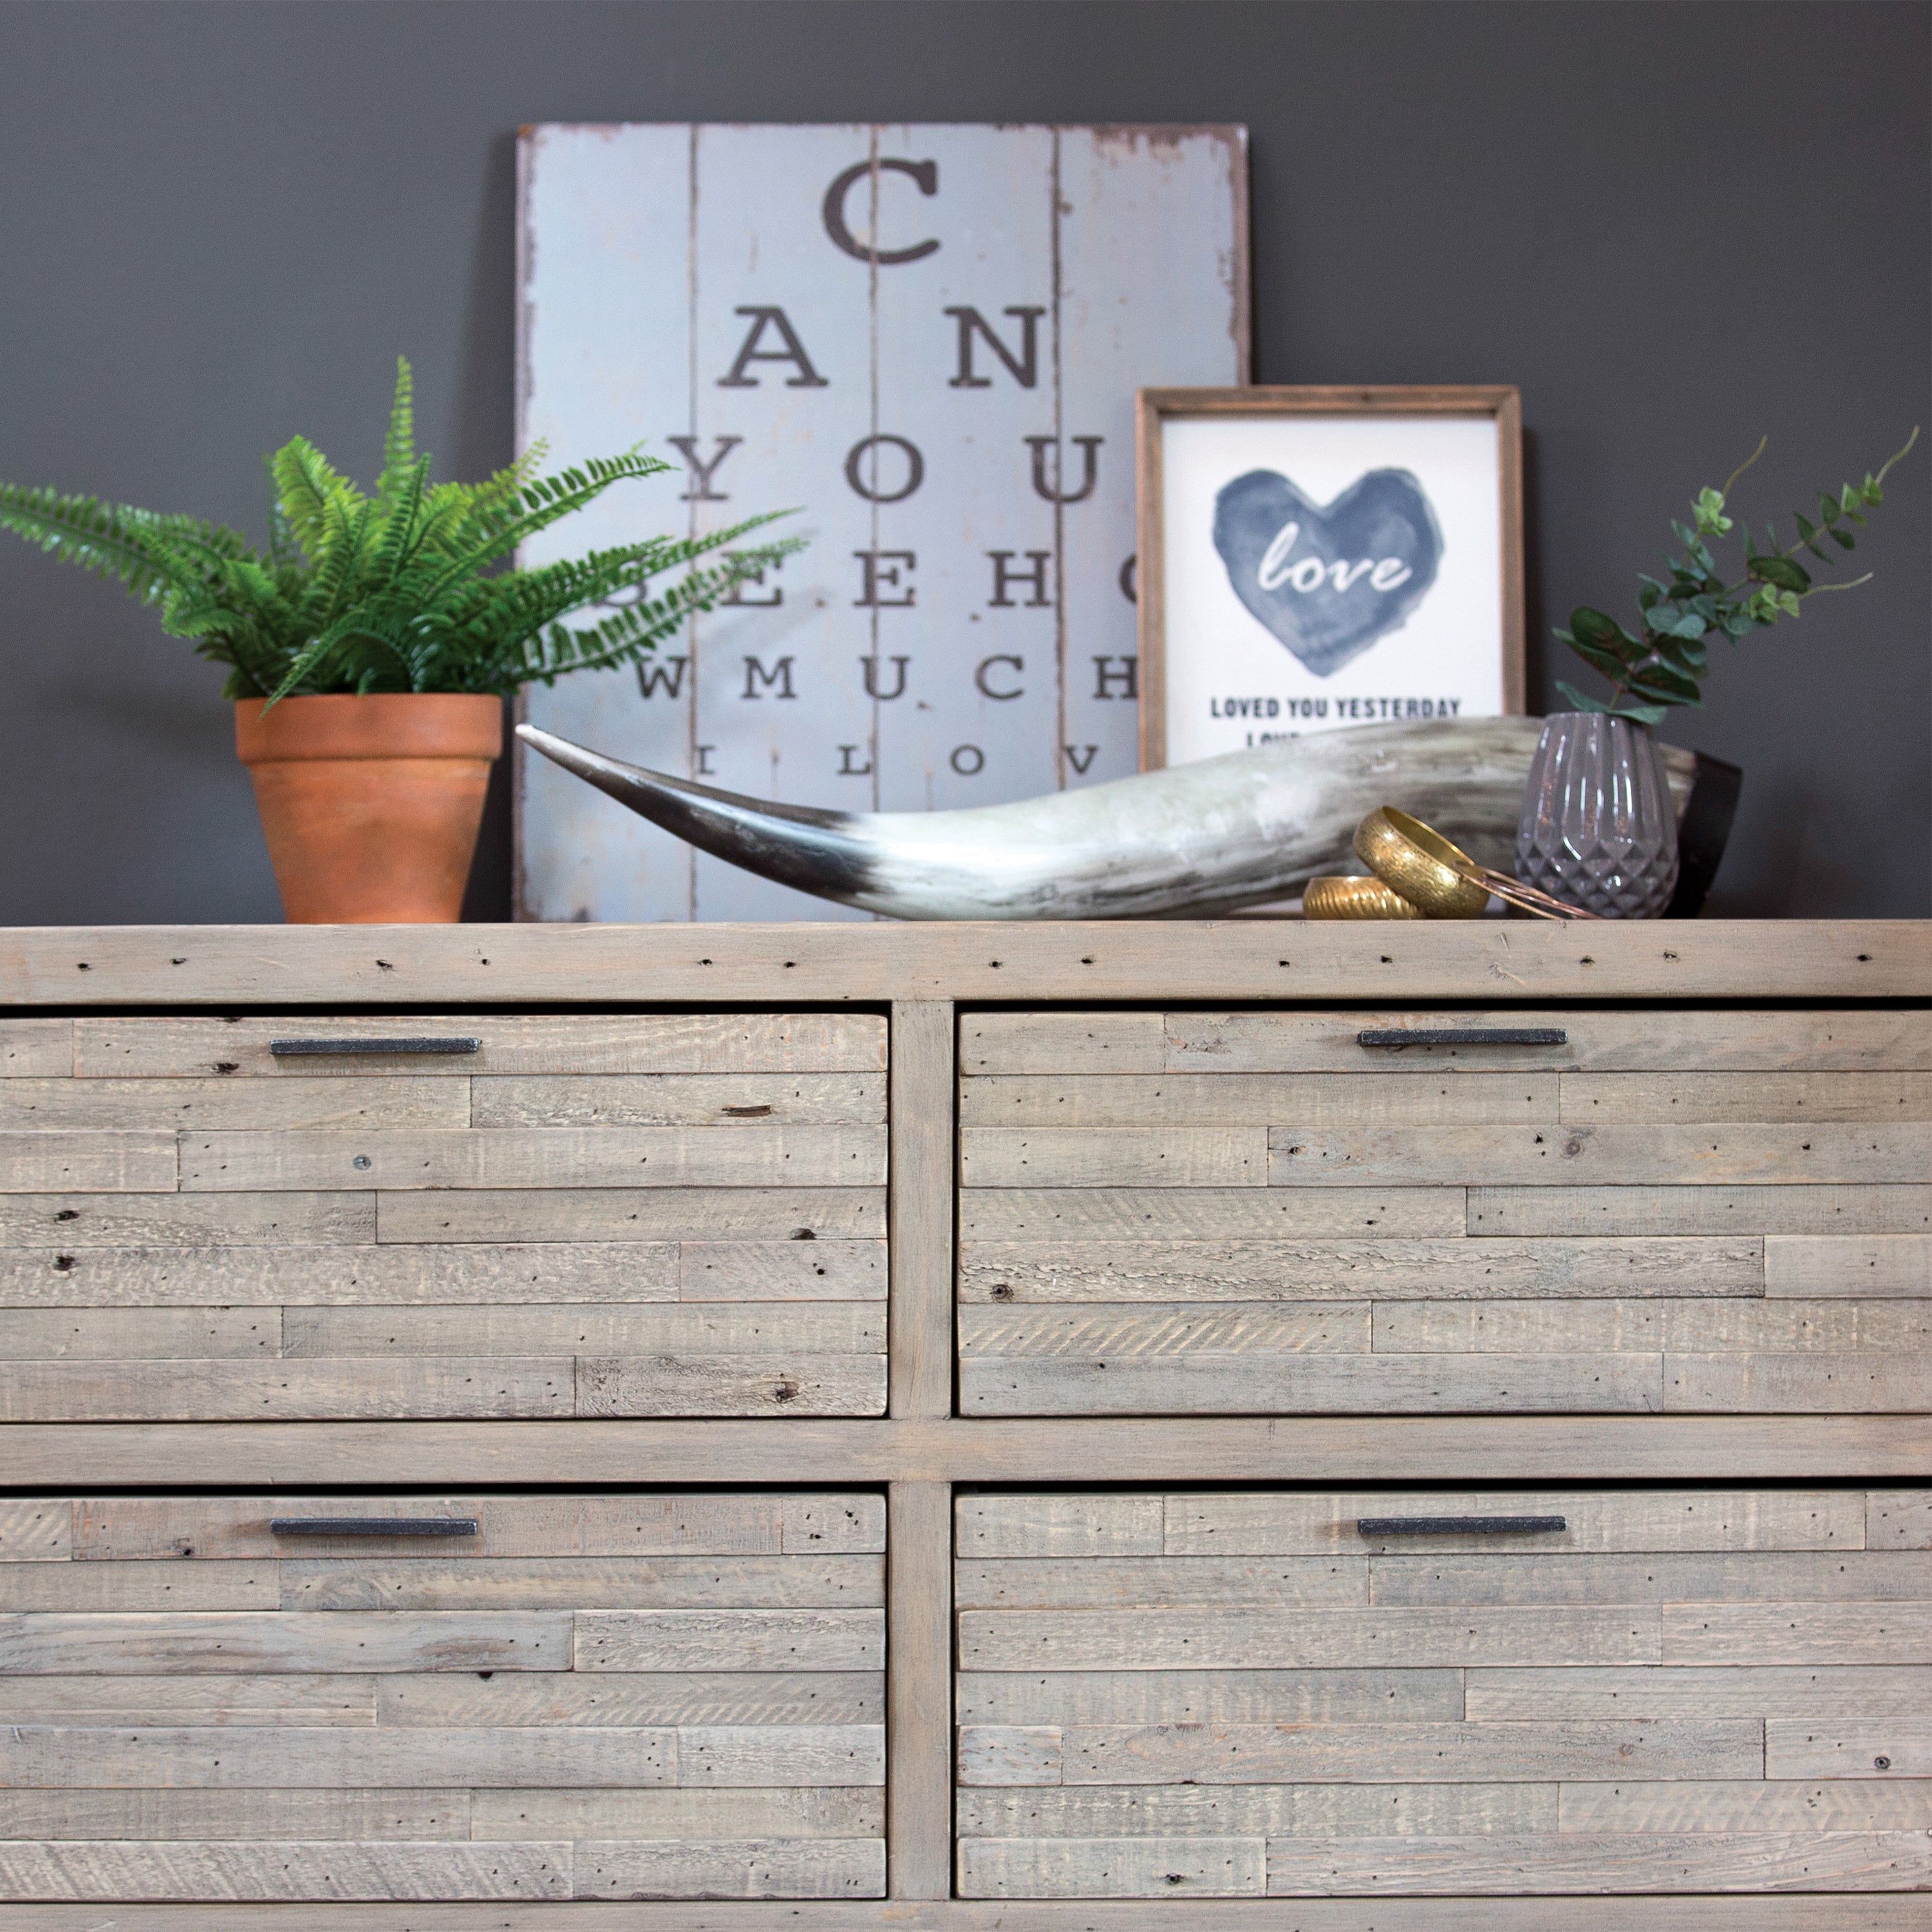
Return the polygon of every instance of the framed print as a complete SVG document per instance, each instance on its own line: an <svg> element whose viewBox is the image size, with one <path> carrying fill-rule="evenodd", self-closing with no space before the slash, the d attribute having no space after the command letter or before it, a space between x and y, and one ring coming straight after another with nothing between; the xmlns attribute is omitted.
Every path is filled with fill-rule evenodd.
<svg viewBox="0 0 1932 1932"><path fill-rule="evenodd" d="M776 530L808 544L632 668L526 688L527 721L631 764L730 790L829 810L908 812L1000 803L1130 775L1138 764L1134 395L1144 385L1239 384L1247 379L1247 149L1240 127L543 124L521 137L518 448L546 442L554 465L638 446L676 473L617 491L526 547L530 563L668 527L698 536L761 510L796 510ZM518 916L548 921L811 920L863 916L700 853L520 747L515 754Z"/></svg>
<svg viewBox="0 0 1932 1932"><path fill-rule="evenodd" d="M1513 386L1356 388L1144 388L1138 394L1139 652L1142 769L1184 763L1299 734L1371 722L1520 714L1524 706L1520 397Z"/></svg>

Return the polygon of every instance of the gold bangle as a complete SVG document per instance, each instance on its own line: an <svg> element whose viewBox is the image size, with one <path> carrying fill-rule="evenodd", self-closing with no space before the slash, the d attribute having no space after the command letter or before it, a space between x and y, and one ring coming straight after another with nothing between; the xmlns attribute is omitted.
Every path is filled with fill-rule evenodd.
<svg viewBox="0 0 1932 1932"><path fill-rule="evenodd" d="M1326 876L1311 879L1304 889L1302 902L1304 916L1310 920L1420 920L1427 916L1418 908L1376 878Z"/></svg>
<svg viewBox="0 0 1932 1932"><path fill-rule="evenodd" d="M1472 919L1482 916L1490 896L1486 886L1472 882L1466 874L1478 870L1466 854L1426 825L1393 807L1372 810L1359 824L1354 840L1355 852L1379 879L1432 919Z"/></svg>

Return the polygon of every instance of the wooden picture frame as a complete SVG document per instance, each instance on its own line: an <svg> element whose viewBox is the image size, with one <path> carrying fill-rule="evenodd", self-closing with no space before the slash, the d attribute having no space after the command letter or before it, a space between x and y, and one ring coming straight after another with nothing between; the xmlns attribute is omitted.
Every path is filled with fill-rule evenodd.
<svg viewBox="0 0 1932 1932"><path fill-rule="evenodd" d="M1499 662L1492 702L1468 715L1520 715L1526 708L1520 397L1510 386L1266 386L1239 388L1155 388L1137 392L1138 580L1141 764L1147 770L1237 746L1202 744L1207 728L1190 722L1187 742L1175 744L1175 681L1170 674L1168 592L1186 568L1201 576L1196 560L1180 564L1170 552L1167 433L1170 424L1193 421L1361 419L1389 428L1394 418L1486 420L1495 425L1498 566L1493 587ZM1286 572L1276 548L1294 526L1284 522L1254 574L1261 590L1236 586L1234 565L1222 548L1225 581L1216 586L1223 634L1239 640L1251 657L1269 628L1300 663L1290 662L1292 680L1322 680L1402 628L1406 616L1360 642L1346 636L1319 648L1342 654L1324 671L1280 632L1294 621L1292 612L1259 614L1240 603L1276 589ZM1304 730L1376 719L1343 708L1379 702L1384 708L1402 700L1338 698L1332 716L1323 699L1268 698L1233 700L1262 706L1256 716L1277 730L1248 734L1250 743L1294 728L1282 716L1284 705L1310 705ZM1408 475L1408 492L1420 496L1421 542L1433 542L1424 592L1412 593L1406 608L1412 611L1424 601L1445 549L1430 499ZM1305 559L1302 569L1315 569L1314 588L1352 592L1370 560L1341 564ZM1281 503L1311 502L1294 483L1272 472L1252 472L1237 481L1264 482ZM1229 484L1216 496L1215 545L1220 548ZM1480 491L1467 493L1474 526L1480 526L1490 508ZM1364 475L1316 510L1325 514L1370 478ZM1266 490L1253 501L1249 524L1270 514ZM1414 573L1388 560L1391 590ZM1434 700L1408 700L1411 714L1432 716ZM1325 584L1323 574L1344 570L1347 581ZM1388 452L1386 434L1364 441ZM1358 631L1377 620L1371 615L1354 619ZM1368 579L1370 589L1382 589L1378 571ZM1378 478L1408 474L1383 470Z"/></svg>

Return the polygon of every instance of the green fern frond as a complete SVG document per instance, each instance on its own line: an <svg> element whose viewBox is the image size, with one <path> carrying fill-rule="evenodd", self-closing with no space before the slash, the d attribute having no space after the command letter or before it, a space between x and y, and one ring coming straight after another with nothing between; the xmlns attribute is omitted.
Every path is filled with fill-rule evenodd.
<svg viewBox="0 0 1932 1932"><path fill-rule="evenodd" d="M305 439L298 436L273 454L270 462L278 490L280 506L288 524L313 562L331 503L343 500L352 505L364 500L354 485L334 470L322 453Z"/></svg>
<svg viewBox="0 0 1932 1932"><path fill-rule="evenodd" d="M385 442L384 466L377 484L378 499L387 507L405 485L410 474L418 469L414 436L412 373L407 359L398 357L396 385ZM426 458L421 467L427 469Z"/></svg>
<svg viewBox="0 0 1932 1932"><path fill-rule="evenodd" d="M412 370L399 358L381 474L373 498L334 470L316 446L298 436L267 458L272 499L266 552L224 526L57 493L0 484L0 526L159 606L164 630L193 640L196 654L227 669L224 695L238 700L337 692L465 692L509 695L521 682L632 662L741 584L802 547L797 539L734 548L773 518L760 515L705 536L648 538L526 571L484 573L532 536L586 506L616 482L666 473L672 466L635 448L544 475L541 442L482 483L430 484L429 458L415 452ZM683 574L654 599L648 586L679 572ZM612 608L610 599L629 592L635 600Z"/></svg>

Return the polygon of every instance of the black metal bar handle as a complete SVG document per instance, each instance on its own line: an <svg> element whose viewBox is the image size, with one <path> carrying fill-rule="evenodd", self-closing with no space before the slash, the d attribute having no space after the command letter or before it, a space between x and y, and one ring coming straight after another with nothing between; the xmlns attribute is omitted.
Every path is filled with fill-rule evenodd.
<svg viewBox="0 0 1932 1932"><path fill-rule="evenodd" d="M1567 1528L1567 1520L1562 1516L1524 1516L1418 1517L1414 1518L1364 1518L1358 1520L1357 1528L1362 1537L1376 1538L1406 1536L1537 1534L1562 1532Z"/></svg>
<svg viewBox="0 0 1932 1932"><path fill-rule="evenodd" d="M477 1518L338 1517L291 1517L271 1519L268 1527L272 1534L280 1537L320 1536L332 1537L450 1538L474 1537L480 1534L480 1522Z"/></svg>
<svg viewBox="0 0 1932 1932"><path fill-rule="evenodd" d="M1559 1028L1492 1028L1368 1029L1358 1033L1358 1044L1365 1048L1397 1048L1414 1046L1561 1046L1567 1043L1567 1030Z"/></svg>
<svg viewBox="0 0 1932 1932"><path fill-rule="evenodd" d="M481 1052L483 1042L477 1036L380 1036L366 1038L308 1038L272 1040L268 1051L275 1058L376 1054L469 1054Z"/></svg>

